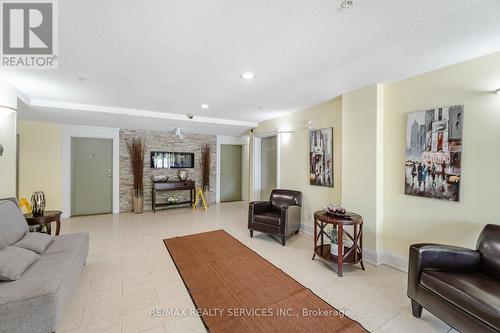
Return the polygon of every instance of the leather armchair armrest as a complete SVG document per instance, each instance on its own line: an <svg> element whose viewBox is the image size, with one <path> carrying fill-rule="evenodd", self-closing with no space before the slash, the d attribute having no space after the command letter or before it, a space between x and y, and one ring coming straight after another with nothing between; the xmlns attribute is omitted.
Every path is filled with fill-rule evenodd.
<svg viewBox="0 0 500 333"><path fill-rule="evenodd" d="M288 235L300 229L301 219L301 206L297 205L289 205L281 209L281 217L282 223L285 227L284 234Z"/></svg>
<svg viewBox="0 0 500 333"><path fill-rule="evenodd" d="M409 255L408 282L408 296L414 300L416 297L416 292L420 277L421 272L427 270L432 270L452 272L474 272L479 270L481 261L481 254L477 251L461 247L447 245L433 244L415 244L410 246Z"/></svg>
<svg viewBox="0 0 500 333"><path fill-rule="evenodd" d="M253 214L257 214L272 210L272 206L270 202L266 201L254 201L249 204L250 206L250 208L253 212Z"/></svg>

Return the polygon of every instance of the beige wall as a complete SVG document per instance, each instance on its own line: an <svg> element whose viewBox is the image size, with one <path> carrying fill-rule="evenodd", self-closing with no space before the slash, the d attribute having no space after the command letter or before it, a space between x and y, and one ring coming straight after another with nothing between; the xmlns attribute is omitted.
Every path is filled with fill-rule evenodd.
<svg viewBox="0 0 500 333"><path fill-rule="evenodd" d="M62 209L62 150L62 128L60 124L26 121L19 121L18 125L19 141L19 198L25 197L30 201L31 194L35 191L42 191L46 194L47 206L48 209Z"/></svg>
<svg viewBox="0 0 500 333"><path fill-rule="evenodd" d="M277 130L292 129L293 134L281 134L281 147L280 176L281 187L301 190L304 195L303 221L310 227L311 213L331 202L341 202L347 208L361 213L365 218L365 248L378 257L367 258L379 262L386 262L405 269L409 245L418 242L434 242L474 247L478 234L486 223L500 223L500 211L497 207L500 202L500 178L498 174L500 163L499 145L500 141L500 96L490 92L500 87L500 52L415 77L383 85L373 85L346 94L329 102L282 117L261 123L255 131L256 135ZM408 112L429 108L458 104L465 105L461 202L455 203L404 195L404 177L406 116ZM335 140L335 189L320 188L308 185L308 137L307 120L313 120L315 128L334 126Z"/></svg>
<svg viewBox="0 0 500 333"><path fill-rule="evenodd" d="M364 249L371 252L368 256L370 260L377 262L376 254L383 250L383 221L382 217L383 201L383 194L380 186L383 176L383 146L382 142L383 124L383 87L379 85L374 85L342 95L342 204L347 210L356 212L364 217Z"/></svg>
<svg viewBox="0 0 500 333"><path fill-rule="evenodd" d="M474 247L478 234L483 226L488 223L500 223L500 176L500 96L489 92L500 87L500 53L497 53L405 80L385 85L384 178L384 236L385 250L407 258L409 244L420 242L435 242ZM408 112L439 106L456 105L464 104L463 174L461 188L461 203L455 203L404 195L404 175L406 116Z"/></svg>
<svg viewBox="0 0 500 333"><path fill-rule="evenodd" d="M308 230L312 231L312 213L317 210L323 208L330 203L341 203L341 141L342 137L341 128L341 99L337 98L328 102L281 117L260 123L254 132L255 135L280 130L290 130L294 132L280 134L280 188L299 190L303 193L303 213L302 220ZM309 136L308 123L309 119L313 121L313 128L320 128L333 127L334 135L334 188L313 186L309 184ZM250 163L253 170L253 156ZM250 193L253 193L253 186L250 186ZM253 152L252 146L249 151Z"/></svg>
<svg viewBox="0 0 500 333"><path fill-rule="evenodd" d="M16 197L16 128L17 114L11 109L17 109L17 92L13 87L2 81L0 81L0 144L4 147L3 156L0 156L0 198L12 197Z"/></svg>

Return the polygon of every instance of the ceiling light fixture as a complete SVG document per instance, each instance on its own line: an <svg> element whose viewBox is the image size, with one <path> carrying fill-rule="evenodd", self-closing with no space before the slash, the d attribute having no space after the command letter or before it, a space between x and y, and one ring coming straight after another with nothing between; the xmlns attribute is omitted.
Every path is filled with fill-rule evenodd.
<svg viewBox="0 0 500 333"><path fill-rule="evenodd" d="M343 9L348 9L352 7L354 3L354 0L344 0L341 5Z"/></svg>
<svg viewBox="0 0 500 333"><path fill-rule="evenodd" d="M182 133L181 134L181 130L180 128L176 128L175 130L175 134L178 139L182 140L184 137Z"/></svg>
<svg viewBox="0 0 500 333"><path fill-rule="evenodd" d="M245 72L241 74L240 77L245 80L251 80L255 78L255 74L251 72Z"/></svg>
<svg viewBox="0 0 500 333"><path fill-rule="evenodd" d="M209 107L209 105L207 104L202 104L199 106L203 109L208 109Z"/></svg>

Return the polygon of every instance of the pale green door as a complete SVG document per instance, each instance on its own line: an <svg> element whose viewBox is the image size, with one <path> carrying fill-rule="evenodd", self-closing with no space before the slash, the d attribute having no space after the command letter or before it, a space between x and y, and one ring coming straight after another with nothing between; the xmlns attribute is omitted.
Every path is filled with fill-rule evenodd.
<svg viewBox="0 0 500 333"><path fill-rule="evenodd" d="M112 158L113 152L112 143L112 139L86 138L72 137L71 143L71 216L84 215L112 213Z"/></svg>
<svg viewBox="0 0 500 333"><path fill-rule="evenodd" d="M220 160L220 172L221 176L220 185L221 186L220 197L220 202L238 201L242 200L241 194L242 190L241 183L242 185L241 174L241 145L221 145Z"/></svg>

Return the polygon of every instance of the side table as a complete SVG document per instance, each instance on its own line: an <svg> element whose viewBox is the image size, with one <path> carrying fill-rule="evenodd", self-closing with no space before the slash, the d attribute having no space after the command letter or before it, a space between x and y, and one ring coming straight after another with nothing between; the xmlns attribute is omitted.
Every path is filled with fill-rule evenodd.
<svg viewBox="0 0 500 333"><path fill-rule="evenodd" d="M24 214L24 216L29 225L39 225L41 224L46 226L47 234L51 235L51 223L56 221L56 229L55 236L59 235L60 231L60 219L62 212L60 211L45 211L43 215L39 216L35 216L31 213Z"/></svg>
<svg viewBox="0 0 500 333"><path fill-rule="evenodd" d="M342 272L343 264L355 264L360 263L364 271L362 244L362 231L363 219L360 215L352 213L350 216L342 217L336 216L328 213L324 210L314 212L314 248L313 261L317 255L325 260L337 263L338 271L338 276L343 276ZM330 243L324 243L324 236L331 240L325 229L326 225L331 225L337 228L338 234L338 254L343 253L343 255L333 255L330 251ZM351 247L344 246L343 237L348 237L352 243ZM352 226L354 230L352 235L344 229L347 226Z"/></svg>

